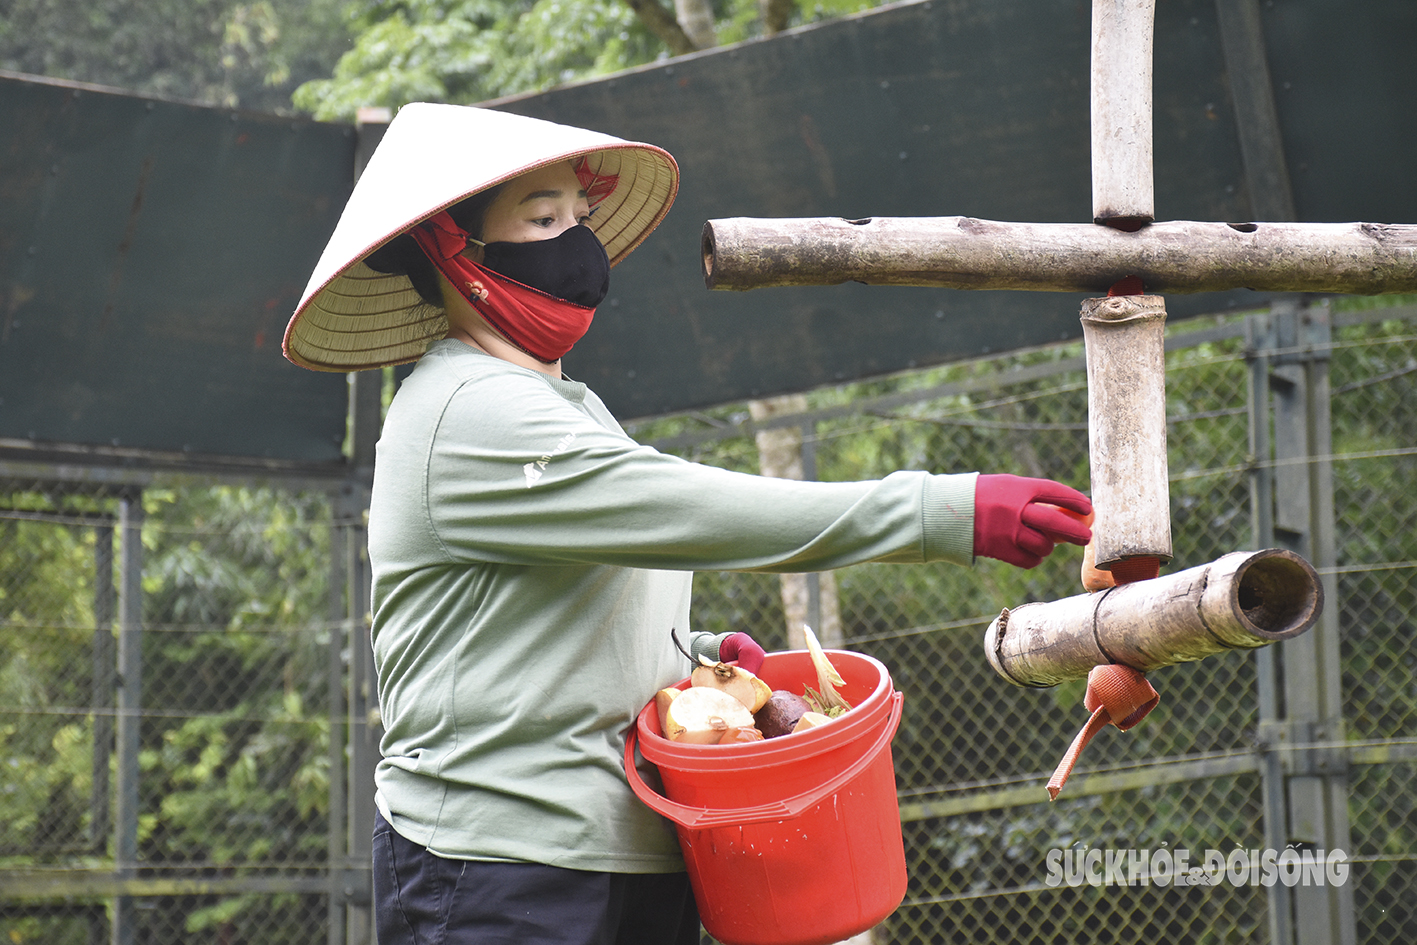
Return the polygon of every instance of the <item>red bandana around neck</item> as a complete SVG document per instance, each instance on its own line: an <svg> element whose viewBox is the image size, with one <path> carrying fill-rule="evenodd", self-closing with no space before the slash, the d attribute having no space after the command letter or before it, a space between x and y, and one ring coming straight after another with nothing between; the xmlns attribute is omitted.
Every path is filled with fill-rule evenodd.
<svg viewBox="0 0 1417 945"><path fill-rule="evenodd" d="M595 310L560 299L512 280L461 255L468 243L468 234L444 210L412 230L411 234L424 253L477 312L496 330L516 346L544 363L554 364L581 339L589 328Z"/></svg>

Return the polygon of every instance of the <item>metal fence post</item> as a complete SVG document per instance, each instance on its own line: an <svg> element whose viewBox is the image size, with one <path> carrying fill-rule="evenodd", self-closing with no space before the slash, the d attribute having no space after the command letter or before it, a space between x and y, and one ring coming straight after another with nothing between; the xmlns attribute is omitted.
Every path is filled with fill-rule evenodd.
<svg viewBox="0 0 1417 945"><path fill-rule="evenodd" d="M133 879L137 873L137 840L140 799L139 768L142 664L142 531L144 516L142 491L135 488L121 499L119 522L120 539L119 632L118 642L116 744L117 755L114 827L115 870L120 879ZM136 940L133 897L120 895L114 899L111 940L114 945L134 945Z"/></svg>
<svg viewBox="0 0 1417 945"><path fill-rule="evenodd" d="M102 858L107 851L111 826L110 793L110 764L113 750L114 724L113 716L115 672L115 651L113 629L115 590L113 575L114 530L111 525L95 525L94 530L94 597L93 678L92 683L93 731L90 803L91 808L89 837L93 854ZM90 945L101 945L108 938L104 910L96 909L90 912Z"/></svg>
<svg viewBox="0 0 1417 945"><path fill-rule="evenodd" d="M1274 516L1275 467L1272 462L1270 390L1271 353L1278 347L1275 324L1276 316L1273 312L1249 316L1246 323L1247 359L1249 363L1249 435L1251 458L1251 499L1255 548L1272 547L1275 543ZM1287 810L1282 762L1275 734L1281 723L1280 697L1282 681L1274 647L1263 647L1255 652L1264 841L1267 849L1283 849L1287 833ZM1294 945L1292 906L1289 887L1275 883L1267 898L1270 945Z"/></svg>
<svg viewBox="0 0 1417 945"><path fill-rule="evenodd" d="M1343 741L1338 615L1341 610L1334 573L1336 562L1328 368L1331 325L1327 306L1303 308L1291 297L1275 301L1269 314L1252 320L1250 337L1252 372L1251 446L1262 446L1272 420L1274 433L1272 472L1268 456L1257 452L1254 488L1258 542L1285 547L1307 557L1324 575L1326 605L1319 624L1310 633L1280 644L1278 656L1262 650L1257 655L1266 844L1277 851L1291 845L1310 850L1349 850L1346 761L1343 752L1312 746ZM1271 939L1277 945L1351 945L1356 936L1351 888L1277 883L1270 890Z"/></svg>
<svg viewBox="0 0 1417 945"><path fill-rule="evenodd" d="M346 896L345 892L349 829L347 813L347 713L345 693L347 635L345 631L347 523L342 519L342 504L337 495L331 495L332 519L329 531L329 641L327 678L329 730L329 802L327 851L329 882L327 945L346 945L347 936Z"/></svg>
<svg viewBox="0 0 1417 945"><path fill-rule="evenodd" d="M352 945L374 945L375 931L372 915L372 832L374 817L374 775L382 731L378 719L378 702L369 629L371 579L367 550L367 519L375 446L381 424L382 372L366 371L350 375L351 475L340 494L336 513L345 524L344 565L346 600L345 635L348 647L347 721L349 753L348 757L347 850L344 891L348 907L347 941Z"/></svg>
<svg viewBox="0 0 1417 945"><path fill-rule="evenodd" d="M363 371L349 374L349 441L347 455L350 476L336 501L336 517L344 523L343 566L345 601L344 638L348 648L347 730L348 736L346 825L342 891L347 907L345 936L349 945L375 945L375 931L372 915L372 832L374 816L374 774L382 731L377 719L377 695L369 630L371 580L367 551L367 516L376 445L382 422L383 371ZM356 119L355 176L357 180L386 131L393 114L387 107L359 108Z"/></svg>
<svg viewBox="0 0 1417 945"><path fill-rule="evenodd" d="M349 945L374 945L375 933L372 917L372 832L374 816L374 772L378 759L378 745L382 733L377 716L377 693L369 631L369 598L370 586L364 518L368 507L368 488L351 483L344 494L344 513L348 522L345 555L346 562L348 669L347 716L349 753L348 760L348 855L345 861L345 894L349 907L347 932Z"/></svg>

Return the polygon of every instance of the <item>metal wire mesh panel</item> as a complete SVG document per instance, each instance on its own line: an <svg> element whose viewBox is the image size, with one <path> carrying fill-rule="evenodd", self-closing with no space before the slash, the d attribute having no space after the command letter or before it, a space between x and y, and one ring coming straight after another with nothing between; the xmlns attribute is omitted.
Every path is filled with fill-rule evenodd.
<svg viewBox="0 0 1417 945"><path fill-rule="evenodd" d="M1102 942L1146 936L1175 941L1270 941L1269 887L1250 880L1200 888L1091 886L1050 888L1043 883L1048 851L1179 849L1261 852L1265 839L1258 758L1259 690L1254 656L1236 653L1154 672L1162 703L1146 722L1124 735L1111 728L1089 745L1079 772L1100 777L1097 791L1049 806L1041 785L1085 718L1082 680L1039 692L1006 686L983 660L980 636L1001 607L1079 594L1076 550L1063 549L1029 573L982 559L970 570L941 566L861 565L836 573L846 646L881 658L906 696L907 713L893 742L912 886L901 909L875 933L874 941ZM1330 378L1333 454L1300 462L1332 462L1339 553L1334 567L1342 640L1343 740L1374 748L1352 755L1350 856L1359 941L1417 936L1412 883L1413 659L1409 651L1417 570L1412 410L1417 401L1413 312L1390 318L1338 311L1332 343L1317 351L1281 350L1319 361ZM1086 378L1080 345L1066 346L814 393L803 420L821 479L871 479L898 469L1010 472L1085 484L1088 478ZM1240 318L1193 321L1170 330L1167 346L1167 427L1175 571L1256 546L1255 480L1286 464L1255 455L1256 444L1289 434L1254 414L1253 357ZM726 407L716 412L645 427L643 432L695 459L749 469L754 451L746 409ZM756 576L713 575L696 586L696 619L780 639L781 612ZM745 612L740 582L752 581L761 609Z"/></svg>
<svg viewBox="0 0 1417 945"><path fill-rule="evenodd" d="M1349 767L1349 807L1354 858L1353 883L1358 935L1362 942L1417 940L1417 767L1410 753L1417 727L1417 659L1412 652L1417 608L1417 497L1417 425L1412 414L1417 403L1417 321L1409 317L1365 322L1336 330L1331 367L1334 491L1338 546L1337 579L1341 609L1345 738L1375 763Z"/></svg>
<svg viewBox="0 0 1417 945"><path fill-rule="evenodd" d="M0 936L14 942L106 941L112 908L126 909L125 932L134 942L186 942L196 935L229 941L310 942L324 934L329 805L329 505L327 497L241 487L111 492L100 489L58 493L39 483L4 494L0 548L24 561L0 570L0 622L6 641L0 663L0 754L6 769L0 806L1 868L17 906L0 910ZM140 705L121 704L114 695L141 675ZM141 660L120 658L140 633ZM122 548L126 520L141 548ZM141 609L123 612L123 597L137 592ZM142 503L137 517L124 520L120 505ZM137 560L142 572L130 580L122 573Z"/></svg>
<svg viewBox="0 0 1417 945"><path fill-rule="evenodd" d="M1272 842L1272 777L1314 776L1346 800L1348 885L1357 942L1417 941L1417 662L1411 646L1417 602L1417 425L1417 306L1378 311L1332 306L1329 341L1257 352L1241 315L1172 326L1166 359L1173 571L1255 546L1261 482L1292 483L1283 469L1331 469L1331 500L1316 486L1313 507L1332 501L1333 560L1321 568L1338 628L1342 723L1278 747L1263 736L1265 672L1254 654L1231 653L1152 672L1161 705L1126 734L1108 727L1091 743L1061 798L1049 805L1042 784L1086 717L1082 680L1043 690L1016 689L995 675L982 655L981 634L1002 607L1078 594L1079 551L1065 547L1031 572L981 558L973 568L868 564L844 569L817 590L834 596L845 646L880 658L907 699L893 749L910 881L904 904L872 936L873 944L954 942L1273 941L1277 891L1249 873L1202 872L1204 886L1156 882L1158 867L1174 868L1183 849L1197 869L1208 851L1258 853ZM345 938L344 905L358 902L361 818L347 779L359 777L355 710L362 635L359 509L327 492L248 483L61 484L58 476L7 480L0 489L0 941L57 943L138 942L305 943ZM871 479L901 468L1014 473L1088 482L1086 372L1078 343L812 392L801 415L778 419L804 429L803 456L821 480ZM695 578L694 629L751 631L770 650L790 645L781 575L709 572ZM729 404L702 413L631 424L631 433L668 451L733 470L759 469L749 405ZM1255 405L1257 366L1293 357L1308 365L1310 399L1331 417L1331 451L1272 460L1262 448L1294 434Z"/></svg>
<svg viewBox="0 0 1417 945"><path fill-rule="evenodd" d="M1121 877L1150 875L1151 852L1222 835L1253 846L1259 845L1255 778L1233 776L1195 784L1147 788L1061 802L1051 807L1027 806L906 824L911 884L905 903L877 938L894 943L961 941L990 943L1125 942L1146 938L1157 941L1252 941L1266 923L1263 890L1225 885L1203 889L1163 888L1138 879L1130 885L1091 886L1069 864L1056 869L1051 886L1044 868L1050 850L1106 848L1119 854ZM1127 860L1144 852L1146 865L1141 871Z"/></svg>

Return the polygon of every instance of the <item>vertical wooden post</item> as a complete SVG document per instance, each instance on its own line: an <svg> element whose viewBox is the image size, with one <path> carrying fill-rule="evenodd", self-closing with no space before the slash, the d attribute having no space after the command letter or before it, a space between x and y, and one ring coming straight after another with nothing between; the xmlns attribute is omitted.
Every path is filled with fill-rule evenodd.
<svg viewBox="0 0 1417 945"><path fill-rule="evenodd" d="M802 649L806 646L803 625L811 626L825 647L839 647L844 644L834 576L831 572L813 573L786 573L779 576L788 649ZM816 480L815 424L809 420L794 426L771 426L755 430L754 439L758 450L760 474L769 477L802 480ZM768 421L780 416L804 413L808 407L805 394L790 394L748 402L750 413L755 422Z"/></svg>
<svg viewBox="0 0 1417 945"><path fill-rule="evenodd" d="M1091 149L1094 222L1133 232L1155 219L1154 200L1152 125L1152 67L1155 0L1094 0L1092 10L1091 72Z"/></svg>
<svg viewBox="0 0 1417 945"><path fill-rule="evenodd" d="M1128 558L1149 557L1168 562L1172 554L1169 514L1169 490L1166 425L1164 344L1165 308L1160 296L1135 295L1085 300L1081 306L1088 375L1089 431L1092 498L1096 512L1094 536L1097 567L1107 570Z"/></svg>

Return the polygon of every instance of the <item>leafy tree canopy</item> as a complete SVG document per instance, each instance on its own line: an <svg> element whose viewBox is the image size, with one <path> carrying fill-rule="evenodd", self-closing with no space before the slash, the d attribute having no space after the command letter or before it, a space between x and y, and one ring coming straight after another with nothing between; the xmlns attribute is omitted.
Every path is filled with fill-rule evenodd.
<svg viewBox="0 0 1417 945"><path fill-rule="evenodd" d="M359 20L360 29L353 48L340 59L331 78L308 82L296 91L295 104L323 119L351 118L359 106L384 105L393 107L417 100L472 103L516 92L539 89L578 77L612 72L653 58L661 48L628 7L614 0L398 0L370 4Z"/></svg>
<svg viewBox="0 0 1417 945"><path fill-rule="evenodd" d="M123 88L143 94L270 111L291 111L290 93L302 83L329 74L342 53L349 48L353 23L346 0L25 0L0 0L0 69Z"/></svg>
<svg viewBox="0 0 1417 945"><path fill-rule="evenodd" d="M300 109L325 120L350 120L361 105L399 106L415 99L469 104L614 72L692 49L769 35L787 26L833 18L877 5L875 0L587 0L0 0L0 69L123 88L143 94L277 112ZM697 24L691 41L679 24L693 17Z"/></svg>
<svg viewBox="0 0 1417 945"><path fill-rule="evenodd" d="M420 100L470 104L508 95L540 91L569 81L603 75L684 51L670 46L665 32L678 30L669 7L647 0L373 0L359 17L354 48L342 56L331 78L308 82L295 92L295 105L325 120L350 119L358 107L374 105L393 107ZM712 0L717 43L735 42L764 34L759 0ZM875 6L875 0L821 0L811 5L799 4L788 21L798 23L831 18Z"/></svg>

